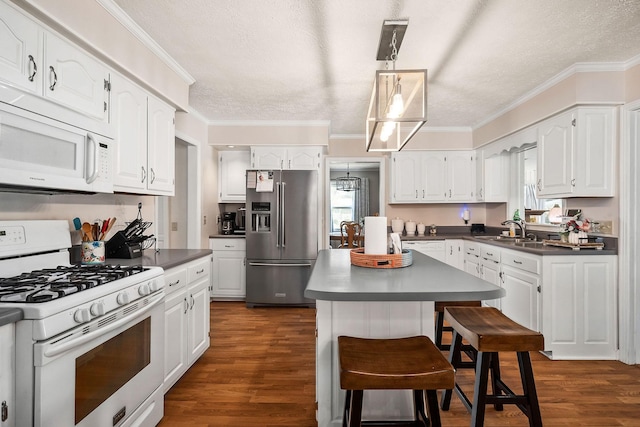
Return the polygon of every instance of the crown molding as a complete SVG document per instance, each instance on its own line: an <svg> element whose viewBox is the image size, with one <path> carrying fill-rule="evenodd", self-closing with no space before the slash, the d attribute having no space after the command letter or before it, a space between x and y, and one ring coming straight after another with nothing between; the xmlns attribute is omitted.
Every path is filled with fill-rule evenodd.
<svg viewBox="0 0 640 427"><path fill-rule="evenodd" d="M472 127L472 131L478 129L519 106L548 90L552 87L564 80L578 73L595 72L623 72L632 67L634 62L636 66L640 61L640 55L625 62L601 63L576 63L562 71L550 79L514 101L502 109L488 117Z"/></svg>
<svg viewBox="0 0 640 427"><path fill-rule="evenodd" d="M221 120L210 120L206 122L210 126L217 126L224 127L222 126L234 127L238 126L247 127L256 127L260 126L269 127L294 127L298 126L313 127L330 127L330 121L326 120L227 120L229 121Z"/></svg>
<svg viewBox="0 0 640 427"><path fill-rule="evenodd" d="M133 35L146 47L152 52L161 60L173 71L177 74L189 85L195 84L195 79L156 42L134 21L116 4L114 0L95 0L99 4L109 13L127 30Z"/></svg>

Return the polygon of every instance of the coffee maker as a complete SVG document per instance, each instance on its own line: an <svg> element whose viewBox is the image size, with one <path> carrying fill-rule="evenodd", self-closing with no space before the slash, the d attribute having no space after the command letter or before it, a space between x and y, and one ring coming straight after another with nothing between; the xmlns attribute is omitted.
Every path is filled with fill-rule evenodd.
<svg viewBox="0 0 640 427"><path fill-rule="evenodd" d="M235 228L236 212L224 212L223 214L222 225L222 234L227 235L233 234Z"/></svg>

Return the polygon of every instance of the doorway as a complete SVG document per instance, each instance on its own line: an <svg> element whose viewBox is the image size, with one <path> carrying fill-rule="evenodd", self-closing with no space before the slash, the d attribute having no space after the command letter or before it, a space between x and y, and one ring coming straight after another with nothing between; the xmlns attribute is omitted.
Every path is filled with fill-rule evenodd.
<svg viewBox="0 0 640 427"><path fill-rule="evenodd" d="M327 157L325 164L325 186L324 231L323 248L331 248L331 237L339 232L339 222L345 219L361 222L365 216L372 216L376 214L380 216L385 216L386 199L385 194L385 183L386 179L385 166L385 157L374 158L370 157ZM337 191L335 187L335 179L339 176L345 176L349 172L349 177L360 177L363 183L360 190L346 193Z"/></svg>
<svg viewBox="0 0 640 427"><path fill-rule="evenodd" d="M172 197L156 196L158 248L165 249L197 249L202 247L200 215L201 207L201 169L200 164L201 152L199 142L193 138L176 131L175 186L175 195Z"/></svg>

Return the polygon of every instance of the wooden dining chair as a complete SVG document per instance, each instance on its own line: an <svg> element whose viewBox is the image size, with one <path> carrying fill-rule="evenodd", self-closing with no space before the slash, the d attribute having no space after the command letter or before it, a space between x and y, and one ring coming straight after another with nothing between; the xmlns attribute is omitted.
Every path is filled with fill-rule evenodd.
<svg viewBox="0 0 640 427"><path fill-rule="evenodd" d="M362 227L359 223L351 221L342 221L340 225L341 239L341 243L339 248L357 248L361 247L362 243Z"/></svg>

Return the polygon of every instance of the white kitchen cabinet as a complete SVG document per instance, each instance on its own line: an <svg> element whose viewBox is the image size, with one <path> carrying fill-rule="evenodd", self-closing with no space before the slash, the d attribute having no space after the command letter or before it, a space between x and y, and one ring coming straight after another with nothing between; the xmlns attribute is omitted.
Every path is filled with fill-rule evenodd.
<svg viewBox="0 0 640 427"><path fill-rule="evenodd" d="M481 277L480 266L480 244L473 242L466 241L464 246L465 250L464 261L464 271L476 277Z"/></svg>
<svg viewBox="0 0 640 427"><path fill-rule="evenodd" d="M502 286L507 294L501 299L501 309L504 314L519 324L535 331L540 331L539 321L540 317L540 301L539 294L541 290L541 257L512 250L501 250Z"/></svg>
<svg viewBox="0 0 640 427"><path fill-rule="evenodd" d="M464 246L464 241L461 239L446 239L445 242L445 260L447 264L452 266L460 270L464 270L464 257L465 253Z"/></svg>
<svg viewBox="0 0 640 427"><path fill-rule="evenodd" d="M210 269L211 257L207 256L170 269L165 272L165 327L164 388L165 394L186 371L206 350L210 344L209 332L210 324L209 297Z"/></svg>
<svg viewBox="0 0 640 427"><path fill-rule="evenodd" d="M16 87L57 103L100 122L107 123L109 118L108 110L109 102L109 69L102 63L72 43L46 29L38 22L5 2L0 2L0 79ZM50 112L45 111L41 103L38 113L46 115Z"/></svg>
<svg viewBox="0 0 640 427"><path fill-rule="evenodd" d="M537 192L539 197L609 197L614 196L615 131L616 107L580 107L543 121L538 127L538 139Z"/></svg>
<svg viewBox="0 0 640 427"><path fill-rule="evenodd" d="M498 286L502 287L501 274L501 251L496 246L481 244L479 246L480 250L479 265L480 276L479 277L488 282ZM501 309L501 299L495 299L493 300L489 300L483 301L483 305L490 306Z"/></svg>
<svg viewBox="0 0 640 427"><path fill-rule="evenodd" d="M403 249L410 249L424 254L440 261L444 262L446 261L445 250L445 240L439 240L437 241L403 241L402 244Z"/></svg>
<svg viewBox="0 0 640 427"><path fill-rule="evenodd" d="M486 202L507 202L509 198L510 169L509 166L509 155L505 153L501 153L487 158L483 160L484 200Z"/></svg>
<svg viewBox="0 0 640 427"><path fill-rule="evenodd" d="M109 81L109 72L106 66L72 44L50 32L45 32L44 55L45 56L43 73L44 79L44 97L103 122L108 121Z"/></svg>
<svg viewBox="0 0 640 427"><path fill-rule="evenodd" d="M0 327L0 406L1 404L0 412L6 411L7 417L5 421L0 418L0 427L14 427L15 425L15 327L16 326L12 323Z"/></svg>
<svg viewBox="0 0 640 427"><path fill-rule="evenodd" d="M173 196L175 186L175 110L166 104L149 95L138 86L118 74L112 76L112 120L115 132L116 150L114 165L114 190L124 192Z"/></svg>
<svg viewBox="0 0 640 427"><path fill-rule="evenodd" d="M319 170L320 168L322 151L321 147L287 146L253 146L251 149L251 169L271 169L310 170Z"/></svg>
<svg viewBox="0 0 640 427"><path fill-rule="evenodd" d="M483 202L485 198L485 185L484 187L485 179L485 169L484 157L485 155L484 150L476 150L475 161L475 171L476 175L475 184L475 201L479 202Z"/></svg>
<svg viewBox="0 0 640 427"><path fill-rule="evenodd" d="M392 153L391 172L391 192L390 197L391 203L422 203L453 202L474 202L476 180L475 171L474 151L413 151Z"/></svg>
<svg viewBox="0 0 640 427"><path fill-rule="evenodd" d="M211 298L217 300L244 300L246 296L246 241L242 238L215 238L210 240L210 247L213 251L211 273Z"/></svg>
<svg viewBox="0 0 640 427"><path fill-rule="evenodd" d="M40 26L17 9L0 0L0 79L5 82L24 90L41 95L42 91L42 75L44 68L40 46L42 35Z"/></svg>
<svg viewBox="0 0 640 427"><path fill-rule="evenodd" d="M228 202L245 202L246 196L246 170L251 168L250 151L220 151L218 155L219 164L218 173L219 197L219 202L223 203Z"/></svg>
<svg viewBox="0 0 640 427"><path fill-rule="evenodd" d="M616 360L617 353L617 255L574 255L572 256L543 256L543 287L542 292L543 304L542 331L545 338L545 350L554 359L601 359Z"/></svg>

